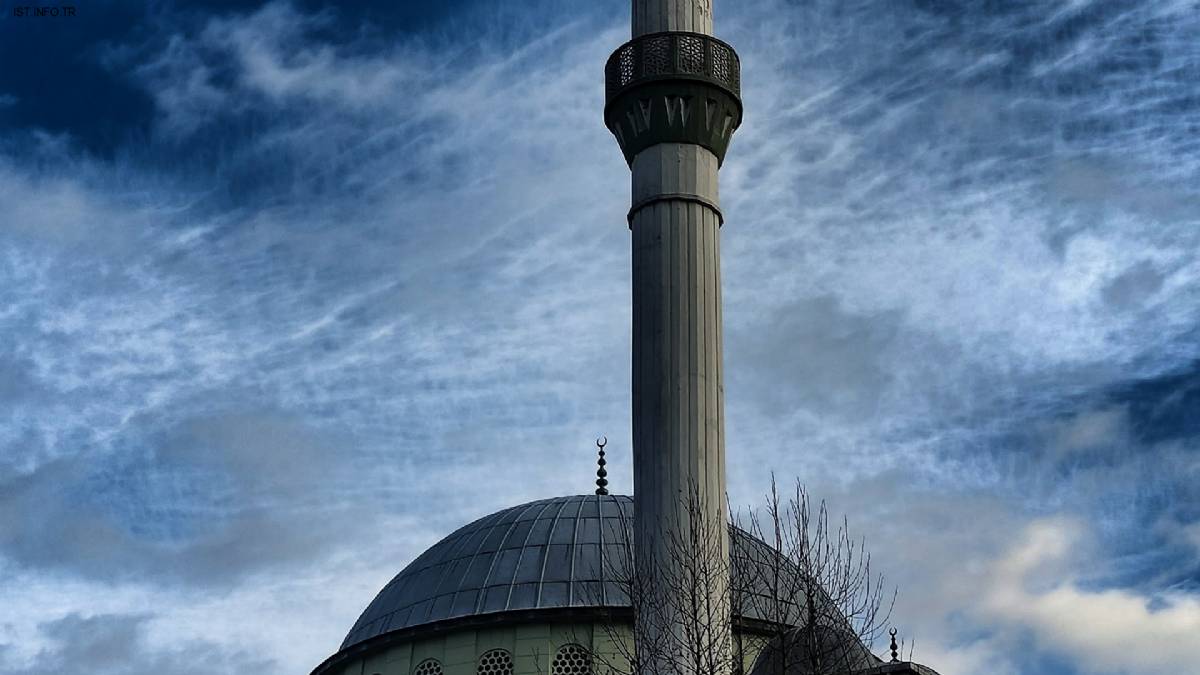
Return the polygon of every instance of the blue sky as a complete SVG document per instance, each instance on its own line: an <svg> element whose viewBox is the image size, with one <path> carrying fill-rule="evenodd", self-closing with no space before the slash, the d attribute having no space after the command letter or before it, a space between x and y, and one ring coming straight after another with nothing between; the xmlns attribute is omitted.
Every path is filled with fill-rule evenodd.
<svg viewBox="0 0 1200 675"><path fill-rule="evenodd" d="M628 170L601 121L603 60L629 33L625 1L435 3L81 3L74 19L0 18L0 424L0 673L303 673L331 653L378 588L425 547L472 518L525 500L590 490L595 436L607 434L613 488L630 490ZM734 504L758 503L771 475L800 478L866 537L875 560L901 590L895 620L919 660L953 673L1192 673L1200 614L1200 172L1200 4L1192 0L1031 2L722 0L716 4L716 32L742 53L747 114L722 171L729 484Z"/></svg>

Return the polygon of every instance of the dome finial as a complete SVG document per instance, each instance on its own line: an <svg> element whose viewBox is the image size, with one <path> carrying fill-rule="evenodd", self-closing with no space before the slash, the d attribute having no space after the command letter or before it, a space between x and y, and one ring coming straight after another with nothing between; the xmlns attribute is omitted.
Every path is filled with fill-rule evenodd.
<svg viewBox="0 0 1200 675"><path fill-rule="evenodd" d="M609 494L607 488L608 482L606 478L607 472L605 468L606 462L604 448L607 443L607 437L605 436L596 440L596 445L598 449L598 469L596 473L597 477L595 494L600 495L605 495Z"/></svg>
<svg viewBox="0 0 1200 675"><path fill-rule="evenodd" d="M898 646L896 641L897 629L893 627L889 631L891 638L890 644L891 656L891 661L889 662L895 663L899 662Z"/></svg>

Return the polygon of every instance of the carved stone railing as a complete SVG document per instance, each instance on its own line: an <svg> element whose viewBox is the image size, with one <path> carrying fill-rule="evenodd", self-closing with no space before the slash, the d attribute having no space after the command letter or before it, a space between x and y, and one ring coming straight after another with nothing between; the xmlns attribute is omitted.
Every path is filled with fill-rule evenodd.
<svg viewBox="0 0 1200 675"><path fill-rule="evenodd" d="M624 44L609 57L605 67L606 85L605 123L617 139L629 164L642 150L659 143L690 143L707 147L722 161L732 135L742 121L740 60L731 46L708 35L684 32L663 32L644 35Z"/></svg>

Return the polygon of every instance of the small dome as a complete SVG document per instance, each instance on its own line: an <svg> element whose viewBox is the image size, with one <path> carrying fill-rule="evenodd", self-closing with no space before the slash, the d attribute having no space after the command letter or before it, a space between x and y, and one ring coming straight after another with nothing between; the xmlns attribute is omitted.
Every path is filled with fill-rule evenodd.
<svg viewBox="0 0 1200 675"><path fill-rule="evenodd" d="M749 675L822 675L826 673L858 673L882 664L862 643L842 617L835 618L832 626L810 624L790 630L785 634L772 640L758 656ZM818 657L818 665L814 667L811 661L813 656Z"/></svg>

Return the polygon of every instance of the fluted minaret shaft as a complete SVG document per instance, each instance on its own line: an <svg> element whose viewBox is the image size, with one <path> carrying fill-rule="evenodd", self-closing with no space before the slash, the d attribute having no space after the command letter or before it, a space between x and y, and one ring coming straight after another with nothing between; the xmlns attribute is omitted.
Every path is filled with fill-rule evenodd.
<svg viewBox="0 0 1200 675"><path fill-rule="evenodd" d="M719 236L720 214L709 204L668 198L642 207L632 217L633 281L633 447L634 451L635 547L647 578L668 582L644 590L672 595L649 599L656 615L645 628L654 632L674 623L675 638L664 644L662 635L646 640L662 648L675 642L687 652L694 641L701 650L727 651L729 626L726 571L729 551L725 528L725 477ZM656 194L695 194L717 204L717 160L709 150L693 144L659 144L640 153L633 162L634 197ZM705 605L716 609L715 616L691 617L688 594L693 585L706 594ZM670 663L653 668L655 673L692 672L673 655Z"/></svg>
<svg viewBox="0 0 1200 675"><path fill-rule="evenodd" d="M637 37L651 33L669 31L684 31L712 35L713 31L712 18L712 0L633 0L632 27L632 37Z"/></svg>
<svg viewBox="0 0 1200 675"><path fill-rule="evenodd" d="M653 580L635 598L637 651L643 666L657 675L721 671L729 665L728 543L725 522L725 476L719 235L722 222L718 191L718 170L733 131L741 121L739 65L733 49L712 37L712 0L633 0L632 41L616 51L607 66L606 122L620 143L632 170L632 207L628 218L632 235L633 303L632 410L635 504L634 537L642 578ZM704 608L697 616L695 590Z"/></svg>

